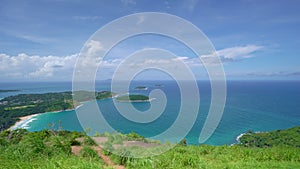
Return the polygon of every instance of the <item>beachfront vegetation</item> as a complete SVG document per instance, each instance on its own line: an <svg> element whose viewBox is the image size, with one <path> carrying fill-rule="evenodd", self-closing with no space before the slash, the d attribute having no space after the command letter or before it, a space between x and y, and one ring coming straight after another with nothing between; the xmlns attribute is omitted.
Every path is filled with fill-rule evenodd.
<svg viewBox="0 0 300 169"><path fill-rule="evenodd" d="M300 148L300 127L295 127L285 130L279 130L268 132L257 132L259 133L249 132L245 133L240 139L241 145L248 147L265 147L282 146L286 146Z"/></svg>
<svg viewBox="0 0 300 169"><path fill-rule="evenodd" d="M123 95L125 96L121 96L117 97L117 101L149 101L149 97L144 95Z"/></svg>
<svg viewBox="0 0 300 169"><path fill-rule="evenodd" d="M40 113L48 112L59 111L70 109L73 109L81 103L73 103L72 96L72 92L60 92L58 93L32 94L21 94L14 96L10 96L0 100L0 131L8 128L16 123L19 119L19 117ZM114 96L115 94L111 92L107 91L97 92L96 93L82 91L80 92L75 92L75 94L82 96L80 101L87 101L93 98L88 97L92 95L86 93L92 93L94 97L99 100L101 99L110 98Z"/></svg>
<svg viewBox="0 0 300 169"><path fill-rule="evenodd" d="M241 144L230 146L188 145L189 146L179 145L160 155L146 158L135 158L129 155L132 153L127 149L120 149L120 155L108 154L115 164L121 164L128 168L154 168L158 169L173 168L247 168L300 168L300 148L285 142L289 144L274 145L271 147L246 147ZM89 138L84 133L64 131L57 131L45 130L38 132L29 132L23 129L18 130L10 131L5 130L0 133L0 168L6 169L11 168L101 168L108 168L104 165L104 161L98 156L93 147L84 143L78 143L77 138ZM71 146L81 146L80 155L75 156L71 150ZM299 135L297 129L287 130L291 135ZM106 134L107 137L115 137L115 135ZM270 132L269 136L273 137L274 132ZM135 132L132 137L138 137ZM287 133L279 133L279 135Z"/></svg>

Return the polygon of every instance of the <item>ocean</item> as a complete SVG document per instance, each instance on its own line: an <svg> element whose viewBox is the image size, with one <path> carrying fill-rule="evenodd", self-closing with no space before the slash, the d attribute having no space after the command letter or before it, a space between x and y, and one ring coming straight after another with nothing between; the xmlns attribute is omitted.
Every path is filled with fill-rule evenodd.
<svg viewBox="0 0 300 169"><path fill-rule="evenodd" d="M227 98L225 107L222 118L217 128L214 133L205 143L211 145L220 145L236 143L237 136L249 130L262 132L266 131L289 128L295 126L300 126L300 81L227 81ZM179 87L175 81L133 81L130 86L129 93L146 94L155 89L160 89L166 94L167 102L164 112L155 120L148 123L141 123L133 122L123 117L114 106L112 99L108 99L97 101L99 107L106 121L117 131L128 133L132 131L136 132L148 138L153 137L167 130L174 122L177 118L181 103ZM83 131L76 114L74 110L58 112L49 112L38 115L21 124L17 127L26 128L31 131L36 131L53 127L57 128L60 127L66 130L70 130ZM24 83L0 83L0 89L17 89L22 91L0 93L0 99L11 95L15 95L23 93L40 93L70 91L72 90L72 82L26 82ZM189 132L186 137L188 144L198 144L198 138L206 118L210 106L211 92L209 81L198 81L200 100L200 108L195 123ZM145 102L143 103L124 103L127 104L132 104L137 110L144 111L150 108L150 103ZM96 83L96 91L110 90L110 83L106 81ZM149 90L135 90L135 86L146 86ZM90 102L85 102L82 107L88 106ZM154 103L160 101L156 99ZM170 138L171 143L174 138ZM56 124L52 127L50 124Z"/></svg>

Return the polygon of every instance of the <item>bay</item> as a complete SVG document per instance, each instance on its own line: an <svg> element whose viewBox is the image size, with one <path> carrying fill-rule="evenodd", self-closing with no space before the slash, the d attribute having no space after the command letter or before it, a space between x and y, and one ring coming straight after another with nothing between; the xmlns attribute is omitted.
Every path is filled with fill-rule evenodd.
<svg viewBox="0 0 300 169"><path fill-rule="evenodd" d="M236 143L236 136L249 130L256 131L267 131L287 128L300 125L300 81L227 81L227 99L225 109L220 123L213 135L204 143L212 145L220 145ZM123 117L114 107L112 99L101 100L97 102L102 113L106 120L115 130L127 133L134 131L146 137L152 137L161 133L171 127L178 115L181 101L179 88L176 82L172 81L133 81L129 88L129 93L146 94L155 89L159 89L163 91L167 98L167 105L161 116L157 119L149 123L139 123L133 122ZM83 127L79 123L75 110L56 113L51 112L42 114L35 117L22 125L31 131L36 131L49 128L61 128L69 130L83 131ZM0 98L23 93L39 93L69 91L72 89L72 82L28 82L26 83L0 83L1 90L17 89L22 91L16 92L0 93ZM209 81L198 81L200 100L200 107L196 121L192 128L186 137L189 144L198 144L198 139L210 106L211 92ZM106 90L110 90L110 83L106 82L96 82L96 90L101 91ZM133 104L134 107L142 111L149 109L151 103L124 103L127 104ZM135 90L135 86L146 86L149 90ZM88 102L82 106L88 106ZM169 141L175 141L171 137ZM155 100L152 102L159 102L159 100Z"/></svg>

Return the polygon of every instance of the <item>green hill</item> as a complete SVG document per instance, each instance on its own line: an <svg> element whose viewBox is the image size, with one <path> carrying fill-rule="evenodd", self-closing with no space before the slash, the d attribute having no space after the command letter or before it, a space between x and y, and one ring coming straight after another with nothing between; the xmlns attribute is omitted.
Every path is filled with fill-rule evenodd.
<svg viewBox="0 0 300 169"><path fill-rule="evenodd" d="M295 127L285 130L279 130L267 132L262 132L254 133L250 131L244 134L240 139L240 141L243 146L250 147L264 147L283 146L287 146L291 147L300 148L300 127Z"/></svg>

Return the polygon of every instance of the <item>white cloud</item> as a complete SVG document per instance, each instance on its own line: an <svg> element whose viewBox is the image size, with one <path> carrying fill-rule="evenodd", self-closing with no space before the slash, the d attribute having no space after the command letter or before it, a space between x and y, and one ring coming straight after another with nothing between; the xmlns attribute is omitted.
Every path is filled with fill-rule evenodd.
<svg viewBox="0 0 300 169"><path fill-rule="evenodd" d="M222 62L226 62L242 60L248 58L254 57L253 53L259 51L263 49L263 46L252 45L249 45L245 46L240 46L228 48L218 50L214 53L209 55L202 55L201 58L203 59L207 59L208 62L211 59L212 62L217 61L212 58L214 58L218 55Z"/></svg>
<svg viewBox="0 0 300 169"><path fill-rule="evenodd" d="M87 52L88 56L93 56L97 54L97 52L100 52L98 51L103 50L103 47L100 41L90 40L87 45L86 45L88 49Z"/></svg>
<svg viewBox="0 0 300 169"><path fill-rule="evenodd" d="M71 55L67 56L47 56L29 55L22 53L15 56L10 56L6 54L0 54L0 78L2 81L9 80L72 80L73 71L76 61L78 54ZM200 59L196 57L179 56L173 59L156 56L152 58L143 58L130 62L125 62L128 64L128 68L133 67L145 67L153 65L164 65L168 67L176 67L176 63L181 62L187 65L198 69L202 64ZM255 56L254 55L253 52L259 51L263 48L262 46L250 45L242 46L222 49L217 51L222 61L235 61ZM104 70L101 72L107 73L111 72L117 68L117 66L126 58L118 58L102 60L99 68ZM99 41L92 41L88 45L86 52L92 55L98 53L96 52L104 48ZM86 66L84 68L92 67L101 60L94 59L84 59L84 62L86 62ZM208 58L211 56L200 56L203 58Z"/></svg>
<svg viewBox="0 0 300 169"><path fill-rule="evenodd" d="M217 53L224 61L229 60L239 60L241 59L253 57L255 55L252 55L253 53L258 51L262 49L263 48L262 46L252 45L248 45L246 46L242 46L227 48L220 50L217 51Z"/></svg>
<svg viewBox="0 0 300 169"><path fill-rule="evenodd" d="M36 43L43 44L47 44L47 43L55 41L53 38L48 38L35 36L29 35L16 35L16 37L30 41Z"/></svg>
<svg viewBox="0 0 300 169"><path fill-rule="evenodd" d="M55 56L39 56L35 55L19 54L15 56L11 56L4 54L0 54L0 78L4 80L46 80L44 79L53 80L71 80L73 70L77 55L63 56L65 57Z"/></svg>

